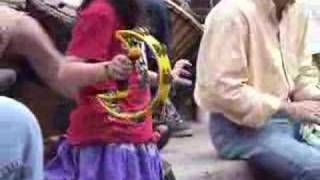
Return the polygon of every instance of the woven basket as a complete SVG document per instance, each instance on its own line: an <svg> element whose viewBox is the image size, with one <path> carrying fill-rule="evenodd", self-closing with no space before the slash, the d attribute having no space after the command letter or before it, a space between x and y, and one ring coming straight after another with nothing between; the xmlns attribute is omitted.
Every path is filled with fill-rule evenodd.
<svg viewBox="0 0 320 180"><path fill-rule="evenodd" d="M165 1L170 11L170 14L172 23L173 45L172 44L173 50L172 48L173 54L173 59L171 60L175 61L182 58L191 58L196 52L195 47L198 47L201 38L203 33L203 26L189 13L181 7L174 2L170 0Z"/></svg>

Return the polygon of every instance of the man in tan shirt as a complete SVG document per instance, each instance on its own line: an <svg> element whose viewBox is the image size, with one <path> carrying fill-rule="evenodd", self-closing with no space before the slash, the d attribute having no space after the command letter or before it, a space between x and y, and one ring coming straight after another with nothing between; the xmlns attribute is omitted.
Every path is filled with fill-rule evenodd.
<svg viewBox="0 0 320 180"><path fill-rule="evenodd" d="M206 19L204 35L201 44L197 64L197 79L195 93L195 99L199 106L211 112L210 129L212 140L220 155L225 158L236 159L247 159L252 165L281 179L315 180L320 179L320 150L310 146L298 140L296 136L298 123L315 123L320 124L320 91L318 87L318 72L316 67L312 66L312 55L306 49L306 36L309 14L302 1L296 0L222 0L210 13Z"/></svg>

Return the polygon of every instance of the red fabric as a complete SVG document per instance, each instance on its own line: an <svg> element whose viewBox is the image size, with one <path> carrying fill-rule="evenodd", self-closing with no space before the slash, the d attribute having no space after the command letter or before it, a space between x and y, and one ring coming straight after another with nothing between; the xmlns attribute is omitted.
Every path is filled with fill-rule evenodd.
<svg viewBox="0 0 320 180"><path fill-rule="evenodd" d="M98 142L107 143L129 142L132 143L144 143L154 140L152 129L152 119L150 115L141 123L126 122L122 120L116 119L108 115L96 99L95 95L103 91L117 89L117 81L109 81L97 83L96 85L84 88L79 94L78 107L70 114L70 125L67 132L67 136L70 142L75 145L79 145ZM113 56L122 52L120 42L115 39L114 34L117 29L122 29L122 24L120 20L116 15L115 11L111 5L104 0L95 0L90 6L83 10L80 14L77 22L73 30L72 39L68 48L67 54L90 60L101 61L110 61ZM150 101L150 91L148 86L140 87L138 74L134 72L129 77L129 97L121 103L121 108L128 112L143 109Z"/></svg>

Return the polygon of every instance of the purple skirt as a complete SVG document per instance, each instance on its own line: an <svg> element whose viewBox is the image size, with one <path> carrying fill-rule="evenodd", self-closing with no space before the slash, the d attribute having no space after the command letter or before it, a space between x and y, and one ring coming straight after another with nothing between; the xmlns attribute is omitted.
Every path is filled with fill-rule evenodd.
<svg viewBox="0 0 320 180"><path fill-rule="evenodd" d="M81 147L76 147L69 144L66 140L62 140L58 149L57 156L46 164L45 169L45 179L48 180L163 180L163 177L161 159L159 153L155 144L143 144L139 145L129 144L119 144L97 145Z"/></svg>

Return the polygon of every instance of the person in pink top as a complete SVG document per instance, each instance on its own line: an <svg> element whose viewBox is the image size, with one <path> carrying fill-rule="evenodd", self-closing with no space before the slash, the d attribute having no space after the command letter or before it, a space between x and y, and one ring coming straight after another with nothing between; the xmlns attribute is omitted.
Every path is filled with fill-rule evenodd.
<svg viewBox="0 0 320 180"><path fill-rule="evenodd" d="M71 62L67 60L68 58L59 53L46 33L40 25L32 18L24 13L17 11L6 6L0 5L0 58L4 55L20 55L24 56L36 71L43 81L64 95L71 96L80 88L109 78L109 76L106 72L106 63L104 62L93 64L78 62ZM43 179L43 146L41 130L34 114L25 106L17 101L7 97L0 96L0 179L4 180L39 180ZM126 72L127 66L121 63L114 74L122 74L122 72Z"/></svg>
<svg viewBox="0 0 320 180"><path fill-rule="evenodd" d="M115 38L115 34L116 30L125 29L131 29L140 24L140 12L142 12L139 3L134 0L87 0L82 3L77 21L73 29L72 35L72 39L68 47L67 54L73 57L74 61L80 61L92 63L105 62L107 63L111 71L109 80L99 82L94 85L86 87L80 90L77 96L77 107L70 113L70 124L65 138L61 142L58 149L57 155L46 165L45 172L46 179L52 180L61 179L77 179L90 180L88 179L119 180L129 179L136 180L159 180L163 179L162 167L160 156L156 144L160 134L154 132L152 126L152 114L147 115L146 117L138 122L128 121L115 118L108 114L96 98L96 94L107 91L112 92L121 88L120 80L128 80L128 97L120 102L121 109L125 112L130 112L140 110L146 107L151 102L151 96L149 82L144 80L149 78L151 83L156 81L157 74L147 71L147 69L141 69L142 73L132 68L128 68L126 73L120 73L120 64L129 61L124 50L121 45L120 41ZM189 74L184 69L180 62L174 69L172 75L176 79L181 74ZM140 77L144 73L147 77Z"/></svg>

